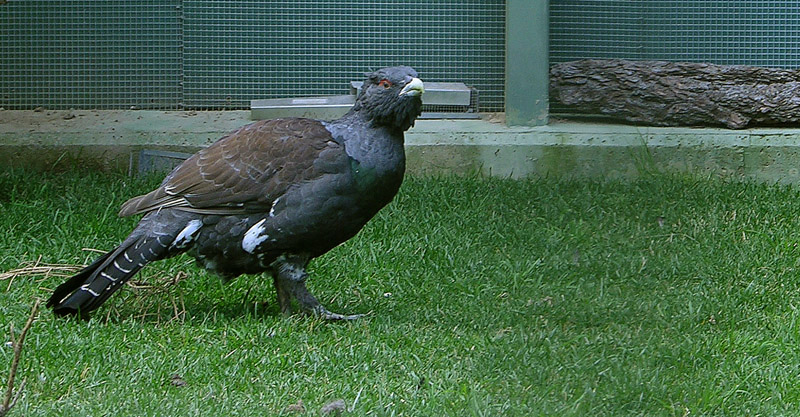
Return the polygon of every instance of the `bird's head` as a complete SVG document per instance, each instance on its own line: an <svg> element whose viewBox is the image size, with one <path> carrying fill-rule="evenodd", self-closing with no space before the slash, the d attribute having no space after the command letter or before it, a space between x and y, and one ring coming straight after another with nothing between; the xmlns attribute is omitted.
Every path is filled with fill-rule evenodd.
<svg viewBox="0 0 800 417"><path fill-rule="evenodd" d="M398 66L385 68L366 74L367 78L364 83L352 111L364 114L373 124L377 125L400 128L403 132L414 125L414 121L421 114L422 101L421 97L425 87L413 68L406 66Z"/></svg>

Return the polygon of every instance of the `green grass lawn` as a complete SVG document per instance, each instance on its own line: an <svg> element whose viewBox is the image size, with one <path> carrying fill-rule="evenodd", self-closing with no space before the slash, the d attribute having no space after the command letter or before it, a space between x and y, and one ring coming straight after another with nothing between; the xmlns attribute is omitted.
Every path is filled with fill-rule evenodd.
<svg viewBox="0 0 800 417"><path fill-rule="evenodd" d="M135 279L140 289L127 287L114 296L88 322L58 319L43 310L28 334L18 378L27 382L13 416L303 415L286 408L302 399L308 415L319 415L324 404L342 398L353 415L462 416L527 415L800 415L800 282L797 262L800 257L800 192L794 188L658 175L629 183L551 180L520 181L471 178L407 179L397 199L352 240L312 263L310 288L332 311L370 314L353 323L328 323L302 316L283 317L278 311L270 279L244 275L226 286L183 256L149 266ZM83 264L97 255L81 248L110 249L130 231L137 219L118 219L115 212L126 198L147 191L159 182L93 173L0 173L0 272L31 262ZM36 275L0 280L0 385L4 385L13 353L8 346L10 324L22 327L35 297L46 298L63 277ZM175 386L170 378L177 373L187 385Z"/></svg>

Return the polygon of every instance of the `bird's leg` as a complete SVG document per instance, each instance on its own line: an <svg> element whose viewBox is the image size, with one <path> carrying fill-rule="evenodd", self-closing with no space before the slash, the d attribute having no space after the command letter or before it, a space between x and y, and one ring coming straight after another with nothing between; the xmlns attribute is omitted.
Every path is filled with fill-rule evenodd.
<svg viewBox="0 0 800 417"><path fill-rule="evenodd" d="M287 315L291 314L292 309L291 304L291 297L289 293L284 286L279 283L279 279L277 274L273 274L273 282L276 289L277 297L278 302L282 313Z"/></svg>
<svg viewBox="0 0 800 417"><path fill-rule="evenodd" d="M327 320L355 320L363 315L344 315L332 312L326 309L307 289L305 283L308 276L304 268L309 259L297 257L299 258L284 258L272 265L276 272L274 275L274 283L282 313L289 314L292 310L291 306L292 298L296 301L302 311L308 314L315 315Z"/></svg>

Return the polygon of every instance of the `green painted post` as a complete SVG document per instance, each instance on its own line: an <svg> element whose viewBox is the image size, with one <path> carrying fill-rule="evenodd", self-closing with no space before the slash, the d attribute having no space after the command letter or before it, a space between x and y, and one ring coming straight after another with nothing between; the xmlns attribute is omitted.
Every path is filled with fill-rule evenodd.
<svg viewBox="0 0 800 417"><path fill-rule="evenodd" d="M549 65L548 59L549 51L549 0L506 0L506 32L505 111L506 124L510 126L517 125L533 126L546 124L548 115Z"/></svg>

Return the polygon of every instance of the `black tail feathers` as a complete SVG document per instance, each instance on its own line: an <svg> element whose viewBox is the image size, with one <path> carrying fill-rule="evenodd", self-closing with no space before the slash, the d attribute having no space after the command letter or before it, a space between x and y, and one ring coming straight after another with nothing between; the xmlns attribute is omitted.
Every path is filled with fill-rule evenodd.
<svg viewBox="0 0 800 417"><path fill-rule="evenodd" d="M91 264L62 284L57 287L47 303L58 316L74 315L78 314L84 315L97 308L146 264L164 257L169 247L155 238L142 237L138 239L127 239L121 246L97 259Z"/></svg>

